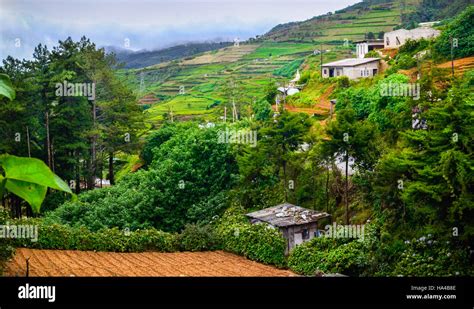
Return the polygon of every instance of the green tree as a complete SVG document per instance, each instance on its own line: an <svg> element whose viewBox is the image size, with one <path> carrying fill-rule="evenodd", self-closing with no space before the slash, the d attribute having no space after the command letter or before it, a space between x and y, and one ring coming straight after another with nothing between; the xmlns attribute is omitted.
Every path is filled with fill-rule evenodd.
<svg viewBox="0 0 474 309"><path fill-rule="evenodd" d="M322 144L323 152L332 162L336 158L340 157L345 164L345 218L346 224L349 224L349 207L348 184L349 180L348 171L350 158L354 159L355 167L363 171L372 169L376 161L378 154L377 148L374 143L376 134L376 130L374 125L367 121L357 121L356 114L352 108L350 106L338 111L336 121L330 123L328 127L327 132L329 139Z"/></svg>
<svg viewBox="0 0 474 309"><path fill-rule="evenodd" d="M296 151L302 144L311 125L309 118L306 114L293 114L286 111L283 111L275 121L268 121L266 126L261 130L260 134L262 137L257 147L264 147L267 157L274 162L282 172L283 176L283 189L285 201L288 201L288 195L287 168L292 152Z"/></svg>

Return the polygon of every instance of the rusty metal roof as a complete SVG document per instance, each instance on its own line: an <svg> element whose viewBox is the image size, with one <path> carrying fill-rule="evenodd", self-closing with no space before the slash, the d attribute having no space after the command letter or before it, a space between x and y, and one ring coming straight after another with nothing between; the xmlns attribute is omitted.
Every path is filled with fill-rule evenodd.
<svg viewBox="0 0 474 309"><path fill-rule="evenodd" d="M284 227L305 224L318 221L323 218L331 216L327 213L301 207L288 203L283 203L283 204L257 211L247 214L248 218L256 219L261 221L266 222L274 226L280 227Z"/></svg>

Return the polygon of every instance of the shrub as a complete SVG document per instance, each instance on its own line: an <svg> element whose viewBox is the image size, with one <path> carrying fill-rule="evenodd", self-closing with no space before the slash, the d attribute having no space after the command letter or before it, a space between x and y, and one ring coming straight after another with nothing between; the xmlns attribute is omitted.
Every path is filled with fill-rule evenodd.
<svg viewBox="0 0 474 309"><path fill-rule="evenodd" d="M374 50L373 50L369 51L369 52L365 54L364 58L380 58L380 55Z"/></svg>
<svg viewBox="0 0 474 309"><path fill-rule="evenodd" d="M370 254L376 242L374 227L366 224L365 229L364 238L355 240L338 238L318 237L296 247L291 251L288 260L288 266L297 273L310 276L313 276L321 272L328 273L340 273L351 276L362 276L367 275L372 266L373 260Z"/></svg>
<svg viewBox="0 0 474 309"><path fill-rule="evenodd" d="M286 259L285 254L286 242L280 232L266 224L249 224L242 211L230 208L219 221L217 225L217 232L221 246L224 250L245 256L253 260L267 264L271 264L280 267L286 267Z"/></svg>
<svg viewBox="0 0 474 309"><path fill-rule="evenodd" d="M416 59L409 55L405 54L399 54L397 57L397 67L400 69L410 69L416 66L417 64L417 63Z"/></svg>
<svg viewBox="0 0 474 309"><path fill-rule="evenodd" d="M44 224L38 219L28 219L24 220L15 220L13 224L38 225L38 239L35 243L29 239L15 239L14 244L18 247L24 247L40 249L84 250L123 252L137 252L148 251L171 252L178 251L179 247L176 235L164 232L154 229L148 229L132 231L120 230L117 227L104 229L93 232L84 227L71 227L67 225L55 224Z"/></svg>
<svg viewBox="0 0 474 309"><path fill-rule="evenodd" d="M354 240L349 242L345 242L339 239L335 239L323 237L314 238L310 241L296 247L292 250L288 259L288 264L291 270L304 275L314 275L320 272L329 273L341 273L352 276L357 276L362 274L368 264L368 257L365 252L363 242L359 240Z"/></svg>
<svg viewBox="0 0 474 309"><path fill-rule="evenodd" d="M451 22L448 24L447 28L437 39L435 45L435 50L441 55L447 58L451 55L451 37L458 39L458 47L453 50L454 54L454 58L468 57L474 54L474 27L472 21L474 18L474 6L469 6Z"/></svg>
<svg viewBox="0 0 474 309"><path fill-rule="evenodd" d="M446 240L436 240L432 235L428 235L409 241L405 241L405 247L399 253L399 260L396 262L390 275L395 276L468 276L473 275L473 268L469 264L469 253L467 249Z"/></svg>
<svg viewBox="0 0 474 309"><path fill-rule="evenodd" d="M299 84L306 84L310 81L311 77L311 74L309 70L304 72L303 73L299 81Z"/></svg>
<svg viewBox="0 0 474 309"><path fill-rule="evenodd" d="M185 251L200 251L213 250L218 248L217 239L215 232L211 226L207 225L201 226L193 224L187 224L179 236L180 248Z"/></svg>
<svg viewBox="0 0 474 309"><path fill-rule="evenodd" d="M340 76L342 77L338 77L337 80L338 87L343 88L348 88L350 85L350 81L348 77L346 76Z"/></svg>

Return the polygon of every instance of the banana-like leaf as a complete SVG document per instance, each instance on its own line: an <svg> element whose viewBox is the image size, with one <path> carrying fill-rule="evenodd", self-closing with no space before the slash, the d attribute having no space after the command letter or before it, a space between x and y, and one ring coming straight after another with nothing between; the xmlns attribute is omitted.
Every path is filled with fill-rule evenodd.
<svg viewBox="0 0 474 309"><path fill-rule="evenodd" d="M44 162L35 158L27 158L10 155L0 155L0 164L5 172L5 178L14 180L18 180L32 183L62 191L73 194L70 188L66 183L50 170Z"/></svg>
<svg viewBox="0 0 474 309"><path fill-rule="evenodd" d="M68 185L48 168L44 162L38 159L19 157L11 155L0 155L0 164L6 175L0 175L0 192L3 196L3 190L5 189L22 198L30 204L34 213L38 213L47 191L47 187L69 193L73 196L73 200L77 198L72 192Z"/></svg>
<svg viewBox="0 0 474 309"><path fill-rule="evenodd" d="M15 92L13 88L12 84L7 74L0 74L0 96L4 96L12 100L15 98Z"/></svg>
<svg viewBox="0 0 474 309"><path fill-rule="evenodd" d="M46 195L47 190L46 186L39 185L34 183L17 180L11 179L7 179L6 183L5 188L12 193L20 197L30 204L32 209L34 213L39 213L41 205Z"/></svg>

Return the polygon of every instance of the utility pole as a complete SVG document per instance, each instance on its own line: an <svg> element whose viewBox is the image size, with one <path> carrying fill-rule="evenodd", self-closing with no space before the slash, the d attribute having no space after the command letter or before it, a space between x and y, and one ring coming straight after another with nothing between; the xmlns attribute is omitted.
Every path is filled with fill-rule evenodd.
<svg viewBox="0 0 474 309"><path fill-rule="evenodd" d="M349 156L347 151L346 150L345 175L345 205L346 221L346 225L349 225L349 214L348 195L348 166Z"/></svg>
<svg viewBox="0 0 474 309"><path fill-rule="evenodd" d="M451 50L451 64L452 76L454 79L454 48L456 44L457 46L457 39L453 38L454 37L450 36ZM456 43L455 41L456 40Z"/></svg>
<svg viewBox="0 0 474 309"><path fill-rule="evenodd" d="M224 122L226 122L227 114L227 108L228 107L224 106Z"/></svg>
<svg viewBox="0 0 474 309"><path fill-rule="evenodd" d="M232 102L232 112L233 122L237 121L238 120L237 109L236 111L235 101L233 97Z"/></svg>
<svg viewBox="0 0 474 309"><path fill-rule="evenodd" d="M324 44L320 43L320 63L321 69L320 67L321 72L320 72L321 74L321 78L323 75L323 45Z"/></svg>

